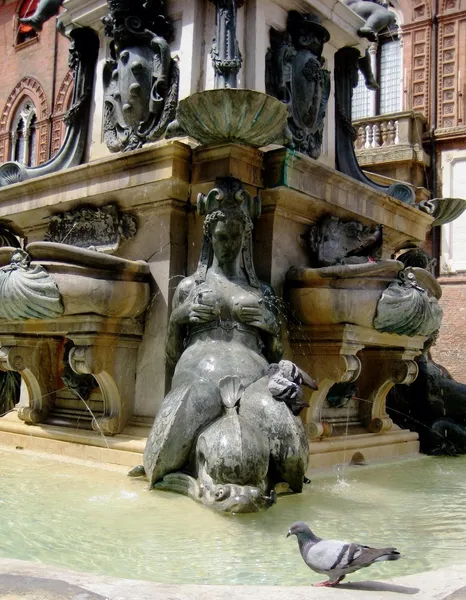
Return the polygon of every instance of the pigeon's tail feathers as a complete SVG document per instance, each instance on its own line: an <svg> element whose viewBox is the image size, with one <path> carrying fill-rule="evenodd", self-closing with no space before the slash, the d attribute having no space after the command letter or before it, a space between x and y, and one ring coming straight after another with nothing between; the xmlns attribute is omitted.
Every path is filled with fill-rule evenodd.
<svg viewBox="0 0 466 600"><path fill-rule="evenodd" d="M224 376L219 382L219 389L222 399L223 403L226 408L234 408L240 399L243 393L244 389L241 380L238 376Z"/></svg>
<svg viewBox="0 0 466 600"><path fill-rule="evenodd" d="M374 548L366 546L360 546L352 544L351 546L356 551L352 553L353 555L348 557L348 566L360 568L367 566L375 562L398 560L402 555L394 548Z"/></svg>
<svg viewBox="0 0 466 600"><path fill-rule="evenodd" d="M391 561L397 560L401 558L402 558L402 554L394 548L388 548L383 550L387 553L379 557L374 560L374 562Z"/></svg>

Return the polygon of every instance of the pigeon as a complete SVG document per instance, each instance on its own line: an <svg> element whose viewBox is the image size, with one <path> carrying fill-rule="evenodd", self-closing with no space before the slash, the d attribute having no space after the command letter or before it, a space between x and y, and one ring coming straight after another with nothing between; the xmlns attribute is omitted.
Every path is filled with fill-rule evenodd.
<svg viewBox="0 0 466 600"><path fill-rule="evenodd" d="M287 360L282 360L278 363L271 363L268 370L269 381L268 388L273 397L277 400L285 402L293 413L296 415L304 408L308 408L309 404L302 399L303 393L300 385L306 385L312 389L317 390L317 385L311 377L301 370L293 363Z"/></svg>
<svg viewBox="0 0 466 600"><path fill-rule="evenodd" d="M310 568L316 572L328 575L330 580L314 584L314 586L325 587L333 587L342 581L346 575L368 566L375 562L398 560L402 555L393 547L378 549L363 545L336 540L324 540L316 536L304 522L298 521L293 524L289 530L287 536L296 535L303 560Z"/></svg>
<svg viewBox="0 0 466 600"><path fill-rule="evenodd" d="M376 227L374 232L363 239L361 243L357 247L352 250L347 252L345 256L347 257L356 256L365 256L363 257L373 256L380 247L381 247L383 239L383 225L381 224Z"/></svg>

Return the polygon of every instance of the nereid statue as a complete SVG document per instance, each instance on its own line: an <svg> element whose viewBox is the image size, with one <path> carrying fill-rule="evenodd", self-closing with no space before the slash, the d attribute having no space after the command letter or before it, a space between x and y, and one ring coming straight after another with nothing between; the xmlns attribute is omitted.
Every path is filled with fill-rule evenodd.
<svg viewBox="0 0 466 600"><path fill-rule="evenodd" d="M295 11L289 11L286 32L270 29L270 47L266 60L266 90L268 94L276 97L287 105L289 113L288 123L293 139L292 145L295 150L307 154L313 158L318 158L322 149L322 135L328 100L330 95L330 72L324 68L325 60L322 55L324 45L331 38L328 32L320 23L317 16L310 14L301 14Z"/></svg>
<svg viewBox="0 0 466 600"><path fill-rule="evenodd" d="M197 211L205 216L203 245L197 271L179 284L175 293L168 334L167 359L176 366L171 390L164 400L149 436L144 456L144 467L151 486L183 492L207 506L226 512L252 512L274 503L274 487L278 480L287 482L294 492L301 491L308 458L308 445L302 423L289 407L301 394L300 383L315 386L314 382L288 361L282 361L269 372L269 361L278 362L282 355L281 328L272 287L257 280L252 260L251 234L253 226L252 217L259 217L260 205L245 192L237 180L228 178L217 181L217 187L206 196L199 195Z"/></svg>

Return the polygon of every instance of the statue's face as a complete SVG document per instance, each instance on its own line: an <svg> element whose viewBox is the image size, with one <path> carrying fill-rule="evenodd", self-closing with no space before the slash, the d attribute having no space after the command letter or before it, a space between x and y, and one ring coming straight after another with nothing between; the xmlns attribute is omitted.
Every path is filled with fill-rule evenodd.
<svg viewBox="0 0 466 600"><path fill-rule="evenodd" d="M315 55L321 57L323 50L323 41L311 31L302 31L299 37L299 43L302 47L307 49Z"/></svg>
<svg viewBox="0 0 466 600"><path fill-rule="evenodd" d="M212 237L212 245L215 256L220 264L232 262L237 258L242 248L243 242L244 229L242 223L236 220L229 220L227 221L221 221L217 222L213 230Z"/></svg>

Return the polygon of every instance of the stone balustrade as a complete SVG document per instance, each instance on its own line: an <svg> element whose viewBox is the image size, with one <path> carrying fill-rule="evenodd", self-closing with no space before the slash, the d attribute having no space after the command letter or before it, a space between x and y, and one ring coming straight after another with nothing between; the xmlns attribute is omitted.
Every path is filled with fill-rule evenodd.
<svg viewBox="0 0 466 600"><path fill-rule="evenodd" d="M425 183L425 170L430 164L430 157L424 150L422 144L423 136L426 130L426 120L421 113L408 111L360 119L352 122L357 134L355 142L356 155L360 166L365 170L400 181L410 181L417 187L423 187Z"/></svg>
<svg viewBox="0 0 466 600"><path fill-rule="evenodd" d="M357 135L355 146L356 150L365 150L382 147L393 146L421 146L422 142L422 137L425 130L426 122L422 114L414 112L402 112L387 115L383 115L361 119L353 122Z"/></svg>

